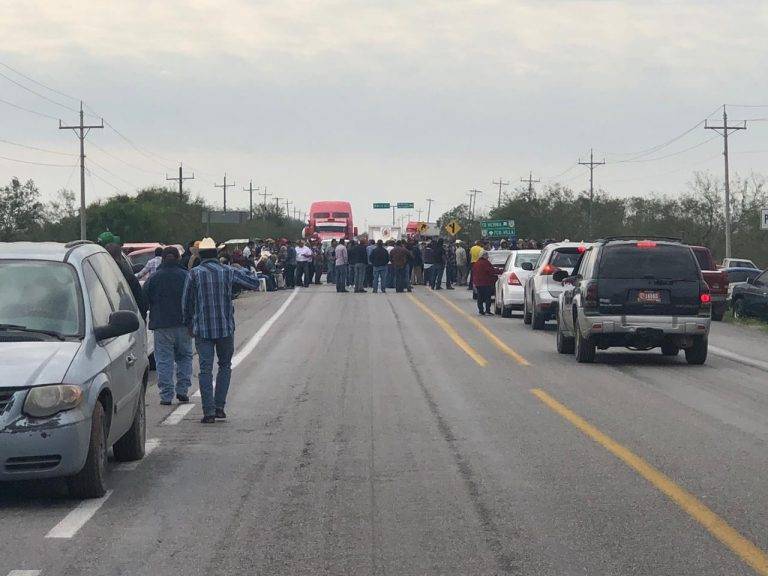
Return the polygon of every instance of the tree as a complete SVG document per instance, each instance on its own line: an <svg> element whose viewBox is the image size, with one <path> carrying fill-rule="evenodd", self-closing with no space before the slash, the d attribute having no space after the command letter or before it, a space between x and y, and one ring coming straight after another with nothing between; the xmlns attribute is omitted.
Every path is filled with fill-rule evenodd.
<svg viewBox="0 0 768 576"><path fill-rule="evenodd" d="M40 200L40 193L33 181L29 180L22 185L17 178L13 178L10 184L0 189L0 241L11 241L26 238L44 223L44 207Z"/></svg>

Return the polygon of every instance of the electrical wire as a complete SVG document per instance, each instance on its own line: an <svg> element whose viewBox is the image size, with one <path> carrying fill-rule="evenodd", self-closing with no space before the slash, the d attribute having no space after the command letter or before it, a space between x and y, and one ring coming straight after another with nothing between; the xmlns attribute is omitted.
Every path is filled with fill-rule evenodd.
<svg viewBox="0 0 768 576"><path fill-rule="evenodd" d="M40 162L23 160L2 156L0 156L0 159L8 161L16 162L25 164L42 166L53 167L71 168L74 165L70 164L66 164L44 163Z"/></svg>
<svg viewBox="0 0 768 576"><path fill-rule="evenodd" d="M76 154L68 153L64 152L56 151L18 143L0 138L0 142L11 145L27 149L53 154L65 156L75 157L79 156Z"/></svg>
<svg viewBox="0 0 768 576"><path fill-rule="evenodd" d="M139 187L123 178L90 158L90 164L97 167L108 174L124 183L133 188L138 189Z"/></svg>
<svg viewBox="0 0 768 576"><path fill-rule="evenodd" d="M0 102L1 102L7 105L18 109L38 116L43 117L54 120L59 120L58 118L51 115L30 109L24 107L9 101L0 98Z"/></svg>
<svg viewBox="0 0 768 576"><path fill-rule="evenodd" d="M652 178L657 178L689 169L692 166L697 166L711 161L722 156L719 152L718 154L711 156L699 161L665 172L659 174L645 175L638 177L626 179L613 179L601 180L602 184L621 183L632 182Z"/></svg>
<svg viewBox="0 0 768 576"><path fill-rule="evenodd" d="M95 143L91 141L88 145L100 150L104 154L115 160L116 160L134 169L151 175L156 175L165 176L165 174L144 169L131 163L126 161L119 157L111 153L105 149Z"/></svg>
<svg viewBox="0 0 768 576"><path fill-rule="evenodd" d="M0 71L0 76L11 82L21 88L51 103L73 112L80 112L76 109L52 99L30 88L12 78L1 72Z"/></svg>
<svg viewBox="0 0 768 576"><path fill-rule="evenodd" d="M95 177L102 182L108 185L114 189L118 192L124 194L128 194L126 192L107 180L103 178L96 173L87 168L85 170L91 180L91 186L95 193L95 187L92 178Z"/></svg>
<svg viewBox="0 0 768 576"><path fill-rule="evenodd" d="M612 165L624 163L641 163L652 162L676 156L700 147L716 139L722 138L720 137L722 136L716 135L682 150L664 155L651 158L620 160L606 163Z"/></svg>
<svg viewBox="0 0 768 576"><path fill-rule="evenodd" d="M81 99L62 92L44 84L30 77L16 69L12 67L6 63L0 61L0 65L20 76L37 85L59 95L73 100L79 102Z"/></svg>

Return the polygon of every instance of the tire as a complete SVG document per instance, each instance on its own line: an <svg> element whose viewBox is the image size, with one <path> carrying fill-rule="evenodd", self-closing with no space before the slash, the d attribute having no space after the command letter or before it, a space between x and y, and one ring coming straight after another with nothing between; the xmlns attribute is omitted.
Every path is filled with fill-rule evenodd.
<svg viewBox="0 0 768 576"><path fill-rule="evenodd" d="M148 356L149 363L149 369L152 371L156 371L156 359L154 353L153 353Z"/></svg>
<svg viewBox="0 0 768 576"><path fill-rule="evenodd" d="M702 365L706 362L708 350L708 341L707 337L696 337L694 340L693 346L685 349L685 357L688 364L695 365Z"/></svg>
<svg viewBox="0 0 768 576"><path fill-rule="evenodd" d="M113 452L115 460L122 462L141 460L145 454L146 430L146 405L145 401L146 389L146 378L141 386L138 403L135 413L133 421L130 428L113 446Z"/></svg>
<svg viewBox="0 0 768 576"><path fill-rule="evenodd" d="M103 405L97 400L91 419L91 431L88 452L84 467L75 475L67 479L68 489L71 496L78 499L100 498L107 492L106 478L107 472L107 439L106 420Z"/></svg>
<svg viewBox="0 0 768 576"><path fill-rule="evenodd" d="M524 298L523 319L524 324L526 325L530 325L532 321L532 317L530 312L528 310L527 301L528 300Z"/></svg>
<svg viewBox="0 0 768 576"><path fill-rule="evenodd" d="M743 299L740 298L733 301L732 306L733 314L734 318L740 320L745 318L746 316Z"/></svg>
<svg viewBox="0 0 768 576"><path fill-rule="evenodd" d="M678 355L680 350L679 346L672 344L662 344L661 351L664 356L674 357Z"/></svg>
<svg viewBox="0 0 768 576"><path fill-rule="evenodd" d="M562 332L560 319L558 314L557 320L557 324L556 345L557 351L561 354L574 354L575 345L574 338L565 336Z"/></svg>
<svg viewBox="0 0 768 576"><path fill-rule="evenodd" d="M535 302L532 302L532 317L531 326L533 330L543 330L545 326L546 318L542 314L537 312Z"/></svg>
<svg viewBox="0 0 768 576"><path fill-rule="evenodd" d="M511 318L512 316L512 308L508 306L502 306L502 314L501 314L503 318Z"/></svg>
<svg viewBox="0 0 768 576"><path fill-rule="evenodd" d="M494 313L497 315L501 315L501 308L499 307L498 298L496 298L494 302Z"/></svg>
<svg viewBox="0 0 768 576"><path fill-rule="evenodd" d="M575 337L575 352L577 363L593 363L596 355L596 347L594 341L590 338L586 338L582 335L578 327L575 323L574 327Z"/></svg>
<svg viewBox="0 0 768 576"><path fill-rule="evenodd" d="M715 308L712 309L711 318L714 321L722 321L724 316L725 311L725 307L724 305L722 306L718 306L715 310Z"/></svg>

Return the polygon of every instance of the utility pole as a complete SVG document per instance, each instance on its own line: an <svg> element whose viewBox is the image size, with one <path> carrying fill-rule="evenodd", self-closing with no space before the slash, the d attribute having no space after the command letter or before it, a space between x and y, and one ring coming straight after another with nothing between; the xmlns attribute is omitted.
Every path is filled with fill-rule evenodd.
<svg viewBox="0 0 768 576"><path fill-rule="evenodd" d="M590 176L589 204L588 207L588 230L587 237L591 239L592 231L592 220L594 191L593 182L594 166L605 165L605 160L596 163L593 159L593 150L590 148L590 158L589 162L583 162L579 159L578 164L582 165L589 166Z"/></svg>
<svg viewBox="0 0 768 576"><path fill-rule="evenodd" d="M286 216L289 220L291 217L290 209L290 205L294 203L289 201L290 200L285 199L286 215Z"/></svg>
<svg viewBox="0 0 768 576"><path fill-rule="evenodd" d="M179 169L179 173L178 177L173 178L169 178L166 173L166 181L177 181L179 189L179 200L183 202L183 181L188 180L192 180L195 178L194 173L190 176L186 177L183 176L183 167L180 162Z"/></svg>
<svg viewBox="0 0 768 576"><path fill-rule="evenodd" d="M724 144L724 149L723 153L724 159L724 180L725 202L725 258L731 258L731 216L730 197L729 164L728 137L730 131L744 130L747 128L745 120L741 126L728 125L726 106L723 105L723 126L710 126L705 120L705 129L711 129L723 136Z"/></svg>
<svg viewBox="0 0 768 576"><path fill-rule="evenodd" d="M421 215L423 211L423 209L419 209L417 210L418 216L418 221L421 222Z"/></svg>
<svg viewBox="0 0 768 576"><path fill-rule="evenodd" d="M497 207L499 208L501 207L502 193L502 186L508 186L510 182L504 182L501 177L498 181L492 181L492 184L500 186L499 187L498 199L498 203Z"/></svg>
<svg viewBox="0 0 768 576"><path fill-rule="evenodd" d="M267 204L267 197L272 195L267 193L267 186L264 186L264 190L259 195L263 197L263 203L264 217L266 220Z"/></svg>
<svg viewBox="0 0 768 576"><path fill-rule="evenodd" d="M392 204L392 226L395 226L395 219L396 205L394 204Z"/></svg>
<svg viewBox="0 0 768 576"><path fill-rule="evenodd" d="M529 173L529 178L521 178L520 181L523 182L527 182L528 184L528 191L529 193L533 193L533 188L532 184L535 183L539 183L540 181L539 179L535 179L535 181L532 177L532 172Z"/></svg>
<svg viewBox="0 0 768 576"><path fill-rule="evenodd" d="M86 213L85 190L85 159L84 144L85 138L91 129L103 129L104 125L102 120L100 125L84 125L83 103L81 100L80 104L79 121L79 125L69 126L62 125L61 119L59 122L59 129L69 129L74 131L80 142L80 186L81 190L80 201L80 231L82 240L86 240Z"/></svg>
<svg viewBox="0 0 768 576"><path fill-rule="evenodd" d="M427 215L427 221L429 224L430 220L431 210L431 206L434 201L434 200L430 198L426 199L426 200L428 204Z"/></svg>
<svg viewBox="0 0 768 576"><path fill-rule="evenodd" d="M227 176L225 172L222 186L214 183L214 187L223 189L223 211L226 212L227 210L227 188L235 186L235 183L227 184Z"/></svg>
<svg viewBox="0 0 768 576"><path fill-rule="evenodd" d="M281 213L280 205L279 204L280 200L281 200L285 199L280 197L275 197L276 209L278 215L282 214Z"/></svg>
<svg viewBox="0 0 768 576"><path fill-rule="evenodd" d="M249 191L249 202L250 218L248 219L253 219L253 190L259 191L261 189L257 187L254 189L252 185L252 180L250 180L248 188L243 188L243 191Z"/></svg>
<svg viewBox="0 0 768 576"><path fill-rule="evenodd" d="M484 193L480 190L472 189L469 191L471 196L470 203L470 220L474 220L476 205L477 195Z"/></svg>

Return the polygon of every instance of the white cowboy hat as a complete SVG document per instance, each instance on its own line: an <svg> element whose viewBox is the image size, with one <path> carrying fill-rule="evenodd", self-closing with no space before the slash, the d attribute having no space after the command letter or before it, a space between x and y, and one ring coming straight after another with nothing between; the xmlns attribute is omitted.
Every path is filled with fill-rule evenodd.
<svg viewBox="0 0 768 576"><path fill-rule="evenodd" d="M199 246L198 245L199 250L216 250L217 246L214 240L210 237L206 237L201 240Z"/></svg>

